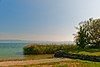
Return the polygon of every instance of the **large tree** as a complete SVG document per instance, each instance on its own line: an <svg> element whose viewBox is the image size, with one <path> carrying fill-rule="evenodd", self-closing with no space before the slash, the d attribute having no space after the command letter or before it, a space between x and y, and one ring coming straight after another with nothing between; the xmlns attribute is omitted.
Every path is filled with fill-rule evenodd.
<svg viewBox="0 0 100 67"><path fill-rule="evenodd" d="M75 34L75 39L76 43L79 47L83 48L87 45L90 45L96 47L100 47L100 19L94 19L90 18L89 20L81 22L79 25L79 27L77 27L78 31L76 35Z"/></svg>

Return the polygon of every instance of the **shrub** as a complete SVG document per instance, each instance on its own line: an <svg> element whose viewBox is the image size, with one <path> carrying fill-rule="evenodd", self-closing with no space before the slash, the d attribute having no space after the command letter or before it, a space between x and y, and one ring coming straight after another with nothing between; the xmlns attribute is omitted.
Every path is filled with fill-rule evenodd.
<svg viewBox="0 0 100 67"><path fill-rule="evenodd" d="M96 56L88 55L79 54L67 53L61 51L57 51L54 55L54 57L55 57L59 58L57 57L61 58L61 57L65 58L78 59L91 61L100 62L100 56Z"/></svg>
<svg viewBox="0 0 100 67"><path fill-rule="evenodd" d="M60 51L55 52L54 57L59 57L57 58L64 57L66 54L66 52L62 50L58 50Z"/></svg>
<svg viewBox="0 0 100 67"><path fill-rule="evenodd" d="M28 45L23 48L24 52L25 55L29 55L32 54L30 55L37 54L53 54L58 51L61 50L68 52L71 51L76 48L76 45L68 45L64 44L60 45L54 44L32 44Z"/></svg>

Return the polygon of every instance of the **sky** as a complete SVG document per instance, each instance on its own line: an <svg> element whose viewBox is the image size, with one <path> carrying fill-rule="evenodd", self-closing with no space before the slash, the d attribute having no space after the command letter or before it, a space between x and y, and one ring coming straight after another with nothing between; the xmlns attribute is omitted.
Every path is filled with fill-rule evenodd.
<svg viewBox="0 0 100 67"><path fill-rule="evenodd" d="M86 20L92 17L93 18L99 18L100 16L100 0L0 0L0 39L12 39L29 40L35 40L52 41L71 41L75 40L73 38L74 36L72 35L76 33L75 25L76 26L78 26L79 22Z"/></svg>

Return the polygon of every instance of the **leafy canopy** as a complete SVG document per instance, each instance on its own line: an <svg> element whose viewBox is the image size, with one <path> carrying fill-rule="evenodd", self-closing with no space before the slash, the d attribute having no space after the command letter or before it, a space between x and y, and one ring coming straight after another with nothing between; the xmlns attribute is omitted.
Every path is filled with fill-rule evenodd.
<svg viewBox="0 0 100 67"><path fill-rule="evenodd" d="M81 22L80 24L79 22L79 27L76 27L76 28L78 31L76 35L75 36L75 41L78 46L82 48L83 48L88 45L93 46L97 48L100 47L100 19L96 19L90 18L89 20Z"/></svg>

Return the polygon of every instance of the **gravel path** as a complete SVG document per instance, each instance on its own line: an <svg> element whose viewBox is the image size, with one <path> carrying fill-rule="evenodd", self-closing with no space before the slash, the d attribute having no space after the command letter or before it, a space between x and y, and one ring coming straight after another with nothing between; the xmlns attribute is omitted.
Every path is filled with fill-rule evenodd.
<svg viewBox="0 0 100 67"><path fill-rule="evenodd" d="M35 60L31 60L19 61L6 61L0 62L0 67L2 67L7 66L5 67L9 66L20 65L25 65L38 64L48 63L55 62L60 62L70 60L72 59L69 59L65 58L67 59L59 58L54 58L52 59L45 59Z"/></svg>

